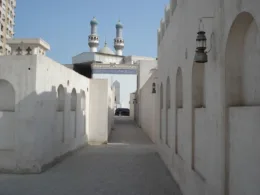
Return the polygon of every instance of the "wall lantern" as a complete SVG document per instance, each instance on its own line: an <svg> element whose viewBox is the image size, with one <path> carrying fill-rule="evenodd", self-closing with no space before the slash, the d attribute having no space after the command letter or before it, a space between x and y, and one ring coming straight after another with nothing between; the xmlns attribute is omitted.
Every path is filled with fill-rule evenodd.
<svg viewBox="0 0 260 195"><path fill-rule="evenodd" d="M133 104L137 104L137 99L133 99Z"/></svg>
<svg viewBox="0 0 260 195"><path fill-rule="evenodd" d="M155 94L156 92L156 84L154 82L152 85L152 93Z"/></svg>
<svg viewBox="0 0 260 195"><path fill-rule="evenodd" d="M208 57L207 53L209 53L211 49L212 48L212 44L213 32L211 35L211 46L208 52L207 50L206 52L207 46L207 40L205 31L200 29L201 23L204 24L202 23L202 19L214 18L212 17L203 17L199 19L199 30L197 34L196 43L196 51L194 59L194 62L199 63L204 63L208 62Z"/></svg>
<svg viewBox="0 0 260 195"><path fill-rule="evenodd" d="M205 34L205 32L203 31L199 31L197 36L196 42L197 44L195 56L195 62L200 63L204 63L208 62L208 59L207 52L205 52L207 44L207 40Z"/></svg>

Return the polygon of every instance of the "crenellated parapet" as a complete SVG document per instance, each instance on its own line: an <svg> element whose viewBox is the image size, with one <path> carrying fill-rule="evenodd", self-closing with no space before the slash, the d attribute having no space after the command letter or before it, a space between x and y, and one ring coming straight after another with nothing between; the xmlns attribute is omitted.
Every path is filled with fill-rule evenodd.
<svg viewBox="0 0 260 195"><path fill-rule="evenodd" d="M165 20L166 19L162 18L160 23L161 33L161 38L164 36L166 28L165 24Z"/></svg>
<svg viewBox="0 0 260 195"><path fill-rule="evenodd" d="M160 24L160 28L157 31L158 45L160 44L162 39L163 39L165 33L170 23L171 17L173 14L177 6L177 0L170 0L170 3L165 7L164 16L161 20Z"/></svg>
<svg viewBox="0 0 260 195"><path fill-rule="evenodd" d="M161 32L159 27L157 30L157 44L160 45L161 37Z"/></svg>
<svg viewBox="0 0 260 195"><path fill-rule="evenodd" d="M164 16L165 20L166 30L168 26L169 26L171 14L170 5L169 3L165 8Z"/></svg>
<svg viewBox="0 0 260 195"><path fill-rule="evenodd" d="M172 16L177 6L177 0L170 0L170 9Z"/></svg>
<svg viewBox="0 0 260 195"><path fill-rule="evenodd" d="M6 40L8 44L11 48L11 55L46 55L46 52L50 50L50 46L47 42L40 38L14 38Z"/></svg>

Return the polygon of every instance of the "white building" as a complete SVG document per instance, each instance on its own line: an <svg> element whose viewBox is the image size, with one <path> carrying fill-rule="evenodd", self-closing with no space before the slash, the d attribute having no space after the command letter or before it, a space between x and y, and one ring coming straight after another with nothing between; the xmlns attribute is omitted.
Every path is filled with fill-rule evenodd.
<svg viewBox="0 0 260 195"><path fill-rule="evenodd" d="M12 55L6 55L0 57L0 135L0 172L9 173L39 173L56 163L67 154L88 144L102 144L107 142L110 132L113 127L114 89L109 86L108 80L94 79L89 79L69 69L45 56L45 52L51 47L43 39L14 39L9 42L13 50Z"/></svg>
<svg viewBox="0 0 260 195"><path fill-rule="evenodd" d="M99 38L97 33L97 29L98 23L95 17L90 21L91 29L91 33L88 40L89 42L90 52L84 52L72 58L72 65L64 65L69 68L73 69L77 72L84 75L84 66L93 66L93 77L95 78L108 79L112 86L116 85L116 93L117 95L115 99L116 103L116 107L122 107L129 108L130 98L130 93L137 91L137 77L138 67L140 63L140 60L149 62L153 61L156 62L156 59L148 57L136 56L123 56L123 51L125 44L123 37L123 24L119 21L116 25L116 35L114 39L114 46L115 52L108 46L106 42L102 48L98 50L99 42Z"/></svg>
<svg viewBox="0 0 260 195"><path fill-rule="evenodd" d="M140 104L141 109L139 118L141 125L158 146L162 158L180 187L184 195L247 195L260 194L260 155L259 151L260 123L260 68L259 64L260 58L260 0L171 0L165 11L165 16L162 20L158 32L158 71L154 73L140 91ZM157 85L156 94L151 94L153 81ZM206 34L207 44L203 40L203 30ZM150 128L152 123L157 128ZM207 55L202 51L206 49ZM199 37L196 36L200 30Z"/></svg>
<svg viewBox="0 0 260 195"><path fill-rule="evenodd" d="M16 0L0 0L0 22L1 26L0 33L1 38L0 39L0 55L7 55L11 53L11 49L9 45L7 43L7 39L13 38L14 34L15 16Z"/></svg>

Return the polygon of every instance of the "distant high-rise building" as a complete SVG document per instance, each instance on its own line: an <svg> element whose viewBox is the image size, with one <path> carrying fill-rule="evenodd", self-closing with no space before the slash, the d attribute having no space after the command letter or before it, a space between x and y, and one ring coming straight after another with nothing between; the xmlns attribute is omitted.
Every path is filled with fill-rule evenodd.
<svg viewBox="0 0 260 195"><path fill-rule="evenodd" d="M0 55L10 55L11 53L11 49L9 45L7 43L7 39L9 39L13 38L14 34L15 16L16 0L0 0L0 21L1 25L0 36L1 36L0 41Z"/></svg>

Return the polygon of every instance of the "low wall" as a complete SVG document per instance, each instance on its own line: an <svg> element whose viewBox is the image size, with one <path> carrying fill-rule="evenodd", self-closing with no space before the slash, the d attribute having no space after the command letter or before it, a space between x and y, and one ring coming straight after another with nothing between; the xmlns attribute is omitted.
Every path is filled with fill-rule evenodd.
<svg viewBox="0 0 260 195"><path fill-rule="evenodd" d="M110 132L113 127L113 118L114 112L113 113L114 102L114 91L111 91L111 88L107 79L92 79L94 80L90 80L90 101L89 99L90 105L89 110L90 114L89 118L90 120L89 125L88 140L89 144L100 144L107 143Z"/></svg>
<svg viewBox="0 0 260 195"><path fill-rule="evenodd" d="M34 55L30 56L0 56L0 89L1 93L0 98L0 171L4 172L27 173L37 173L43 171L43 169L69 152L81 147L87 143L88 114L89 80L58 63L44 56L39 56Z"/></svg>

